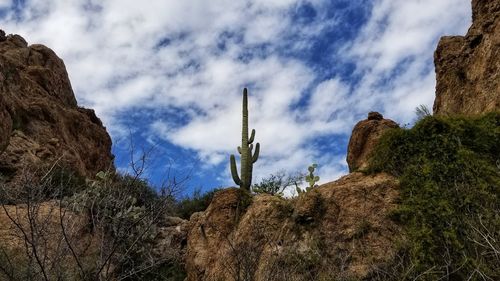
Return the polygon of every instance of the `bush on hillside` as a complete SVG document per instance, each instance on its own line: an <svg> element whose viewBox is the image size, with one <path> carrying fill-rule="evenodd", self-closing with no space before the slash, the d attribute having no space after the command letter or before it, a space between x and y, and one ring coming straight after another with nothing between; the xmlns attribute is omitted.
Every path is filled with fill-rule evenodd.
<svg viewBox="0 0 500 281"><path fill-rule="evenodd" d="M192 195L183 198L177 201L174 214L184 219L189 220L192 214L196 212L200 212L206 210L210 204L216 192L221 189L216 189L203 193L202 193L200 189L195 189Z"/></svg>
<svg viewBox="0 0 500 281"><path fill-rule="evenodd" d="M500 280L500 200L500 169L497 164L500 157L500 113L492 113L479 117L436 117L428 116L420 120L412 129L392 129L382 137L372 156L370 172L388 172L400 178L401 186L401 201L399 207L393 214L393 218L405 226L408 239L405 247L408 258L408 268L412 269L404 279L433 280L437 280L443 277L447 280Z"/></svg>
<svg viewBox="0 0 500 281"><path fill-rule="evenodd" d="M286 189L293 186L297 188L303 183L304 176L299 173L293 174L288 174L284 171L279 171L273 174L272 174L267 177L262 179L259 183L253 185L252 190L254 193L261 194L265 193L266 194L283 196Z"/></svg>

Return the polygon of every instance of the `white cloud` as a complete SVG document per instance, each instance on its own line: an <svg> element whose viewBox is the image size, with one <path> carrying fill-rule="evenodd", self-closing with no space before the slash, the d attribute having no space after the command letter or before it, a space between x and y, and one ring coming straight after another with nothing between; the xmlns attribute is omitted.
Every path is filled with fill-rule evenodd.
<svg viewBox="0 0 500 281"><path fill-rule="evenodd" d="M434 98L435 77L432 59L439 38L444 35L457 34L463 34L470 25L470 0L413 0L409 1L387 0L379 0L375 3L369 20L362 30L356 40L346 45L343 51L347 53L350 60L354 61L357 67L357 73L362 75L362 79L350 100L358 100L359 109L363 112L378 108L384 110L387 116L403 123L410 122L413 117L414 109L421 104L427 105L431 109Z"/></svg>
<svg viewBox="0 0 500 281"><path fill-rule="evenodd" d="M0 9L3 8L7 8L11 6L12 5L12 1L10 0L0 0Z"/></svg>

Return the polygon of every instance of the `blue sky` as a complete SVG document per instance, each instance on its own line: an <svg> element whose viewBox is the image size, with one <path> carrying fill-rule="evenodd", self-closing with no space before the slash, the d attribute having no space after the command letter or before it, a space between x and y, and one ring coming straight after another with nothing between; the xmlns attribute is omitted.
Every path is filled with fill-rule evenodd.
<svg viewBox="0 0 500 281"><path fill-rule="evenodd" d="M0 0L0 27L8 33L18 33L31 43L42 43L53 49L65 62L79 105L94 108L112 136L117 167L123 171L129 170L131 142L137 155L143 150L151 152L145 176L158 186L166 176L189 177L188 190L198 187L208 190L215 187L232 185L228 164L229 155L235 152L240 140L241 94L243 87L249 87L250 127L257 129L256 140L261 143L261 156L254 169L255 180L279 170L304 171L310 163L318 163L322 183L332 180L348 172L345 160L347 144L352 128L357 121L364 119L369 111L377 111L401 124L411 123L415 119L414 109L422 104L432 107L434 96L435 78L432 58L439 36L464 34L471 23L470 0L256 0L150 0L143 4L130 0Z"/></svg>

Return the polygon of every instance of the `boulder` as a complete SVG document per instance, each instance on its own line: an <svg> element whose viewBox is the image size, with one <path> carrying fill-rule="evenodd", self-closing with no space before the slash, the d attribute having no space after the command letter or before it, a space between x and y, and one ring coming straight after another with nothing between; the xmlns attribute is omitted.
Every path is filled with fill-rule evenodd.
<svg viewBox="0 0 500 281"><path fill-rule="evenodd" d="M367 119L357 123L354 128L349 142L347 154L347 161L350 172L366 169L368 166L368 162L372 152L384 132L389 129L399 127L397 123L389 119L384 119L381 113L375 112L370 112Z"/></svg>
<svg viewBox="0 0 500 281"><path fill-rule="evenodd" d="M174 260L180 263L183 263L187 244L187 233L189 222L180 218L176 217L165 216L157 223L157 234L154 240L153 254L157 260Z"/></svg>
<svg viewBox="0 0 500 281"><path fill-rule="evenodd" d="M465 36L449 36L441 38L434 56L436 76L436 97L433 108L434 114L439 115L475 115L487 112L500 110L500 0L485 1L481 0L472 0L473 23Z"/></svg>

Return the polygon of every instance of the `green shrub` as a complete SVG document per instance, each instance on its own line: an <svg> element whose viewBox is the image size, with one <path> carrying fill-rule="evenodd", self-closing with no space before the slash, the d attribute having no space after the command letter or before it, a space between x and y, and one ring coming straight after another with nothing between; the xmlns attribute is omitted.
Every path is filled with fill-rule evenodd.
<svg viewBox="0 0 500 281"><path fill-rule="evenodd" d="M77 213L88 214L90 232L104 234L102 243L106 245L101 255L112 257L115 275L121 277L127 276L126 280L165 280L163 279L154 279L152 275L146 279L153 270L159 270L168 263L156 264L154 251L155 243L155 238L158 234L157 224L165 215L169 215L174 206L169 206L174 201L168 198L159 197L151 186L145 181L136 177L125 175L116 175L99 171L95 180L88 181L86 189L65 200L65 205Z"/></svg>
<svg viewBox="0 0 500 281"><path fill-rule="evenodd" d="M410 279L422 274L418 280L436 280L443 276L452 280L483 280L485 275L493 280L500 280L500 262L498 255L500 236L500 170L496 163L500 156L500 113L490 113L479 118L456 117L452 118L426 116L411 129L392 129L383 136L372 157L370 172L388 172L400 178L401 186L401 201L397 210L391 216L405 226L409 241L407 249L414 275L406 277Z"/></svg>
<svg viewBox="0 0 500 281"><path fill-rule="evenodd" d="M297 187L302 184L304 176L298 173L294 174L288 174L284 171L279 171L267 177L262 179L259 183L252 185L252 191L259 194L266 194L283 196L284 191L289 187L293 186Z"/></svg>
<svg viewBox="0 0 500 281"><path fill-rule="evenodd" d="M181 218L189 220L193 213L198 212L204 211L208 207L212 200L215 193L221 189L216 189L203 193L202 193L200 189L196 189L191 196L188 196L178 201L175 208L175 214Z"/></svg>

